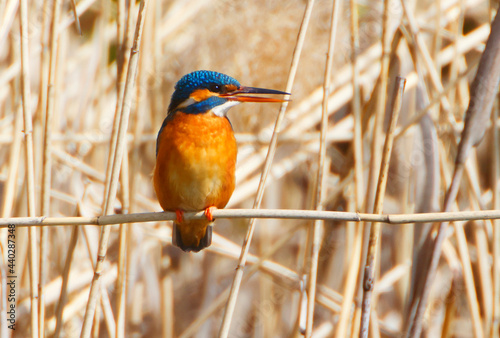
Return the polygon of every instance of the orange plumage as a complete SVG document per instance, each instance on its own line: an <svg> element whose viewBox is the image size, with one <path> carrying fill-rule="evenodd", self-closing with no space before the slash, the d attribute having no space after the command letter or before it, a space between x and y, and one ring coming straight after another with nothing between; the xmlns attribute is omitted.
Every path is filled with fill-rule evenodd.
<svg viewBox="0 0 500 338"><path fill-rule="evenodd" d="M202 210L212 206L223 208L228 202L234 190L235 184L235 169L237 153L237 147L230 122L227 118L217 116L210 111L202 114L189 114L178 111L165 126L158 140L158 149L157 160L154 172L154 185L159 202L164 210L173 211L179 210L186 211L193 211ZM183 245L195 249L200 245L200 241L205 235L206 229L211 221L205 220L190 220L178 225Z"/></svg>

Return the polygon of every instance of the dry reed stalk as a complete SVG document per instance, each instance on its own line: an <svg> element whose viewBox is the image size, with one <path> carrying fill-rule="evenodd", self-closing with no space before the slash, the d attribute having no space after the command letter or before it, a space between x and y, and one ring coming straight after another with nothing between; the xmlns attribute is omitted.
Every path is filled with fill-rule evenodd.
<svg viewBox="0 0 500 338"><path fill-rule="evenodd" d="M393 288L397 281L398 281L406 275L407 275L410 269L410 260L405 263L396 265L384 274L379 280L375 286L373 292L373 298L379 298L381 294L388 291Z"/></svg>
<svg viewBox="0 0 500 338"><path fill-rule="evenodd" d="M144 287L144 282L140 281L136 283L131 296L131 300L134 304L134 306L131 310L130 321L133 326L137 326L141 323L143 315L142 310L143 312L143 299L144 291L145 285Z"/></svg>
<svg viewBox="0 0 500 338"><path fill-rule="evenodd" d="M245 181L241 182L237 178L237 186L232 198L228 205L229 207L241 203L254 194L260 178L258 173L252 174L252 169L257 167L258 162L265 157L261 150L257 155L254 155L247 159L249 164L248 168L244 168L237 170L237 177L248 175ZM271 172L272 178L276 180L295 169L311 157L314 152L318 149L318 141L310 141L302 146L302 150L294 153L278 162L274 165ZM335 125L329 132L336 132L350 126L353 118L347 117ZM248 162L244 161L242 165L243 166ZM329 103L333 102L330 98Z"/></svg>
<svg viewBox="0 0 500 338"><path fill-rule="evenodd" d="M28 9L26 0L20 0L20 24L21 72L22 103L24 118L25 150L25 156L27 196L28 216L35 216L36 211L35 200L34 152L33 147L31 101L30 85L29 58ZM38 292L38 272L36 228L32 228L28 230L28 240L29 244L28 251L28 261L30 280L31 318L31 337L38 338L39 333Z"/></svg>
<svg viewBox="0 0 500 338"><path fill-rule="evenodd" d="M466 246L465 236L463 230L464 229L460 227L456 229L457 235L461 244L460 249L461 256L464 267L464 275L466 282L467 293L470 307L471 307L471 311L475 320L479 320L477 303L476 299L474 283L470 266L471 264L468 254ZM454 44L454 55L451 68L454 69L453 65L457 63L456 60L457 60L458 50L457 44ZM457 82L457 76L451 76L451 83ZM450 94L450 102L454 102L451 98L454 96ZM450 117L450 121L455 119L452 117ZM458 21L460 21L460 16L459 14Z"/></svg>
<svg viewBox="0 0 500 338"><path fill-rule="evenodd" d="M396 258L394 264L405 265L409 264L409 271L397 282L395 291L400 302L397 307L400 312L404 315L407 308L406 304L411 300L412 282L412 277L418 264L416 260L412 262L416 249L416 244L420 228L424 230L424 226L414 225L397 228L394 235L397 240L392 243L392 247L395 252ZM425 207L429 206L436 200L435 195L439 191L436 182L439 175L436 169L437 157L435 151L436 147L430 146L426 151L424 169L430 173L426 178L427 183L424 191L424 195L428 202ZM401 193L397 195L401 200L401 212L406 213L422 212L428 210L420 210L416 211L420 206L415 205L412 195L419 187L419 183L408 179L403 185ZM397 149L401 149L405 153L403 161L411 162L411 154L419 146L414 143L417 139L416 135L406 137L398 146L397 137L396 131L394 141ZM422 106L419 102L420 91L418 84L416 90L411 92L407 102L409 106L405 115L411 117L415 115L417 107ZM428 127L425 123L428 119L428 115L425 121L420 123L422 136L421 140L427 144L435 145L436 136L432 127ZM409 173L409 177L417 178L420 170L419 168L410 168ZM398 331L403 331L401 328L404 324L402 324Z"/></svg>
<svg viewBox="0 0 500 338"><path fill-rule="evenodd" d="M50 215L50 197L52 166L52 139L53 119L55 108L56 92L56 80L58 45L59 36L57 28L59 21L61 9L61 0L56 0L52 9L52 19L50 28L49 45L49 64L47 90L47 105L45 110L44 123L43 152L42 194L41 203L42 215ZM46 241L46 233L40 245L45 246L42 242Z"/></svg>
<svg viewBox="0 0 500 338"><path fill-rule="evenodd" d="M288 118L285 122L293 122L293 126L303 129L292 129L298 134L303 130L319 123L321 112L320 108L314 115L312 107L320 104L322 97L322 88L320 86L310 94L309 100L305 100L288 112ZM329 104L334 112L351 100L354 91L350 87L352 80L352 67L348 64L336 72L335 81L336 89L332 97ZM380 62L382 55L383 49L382 43L378 42L371 46L362 54L358 58L359 68L362 78L366 73L373 74L369 78L364 80L373 82L373 78L380 76ZM455 19L458 14L448 9L455 5L455 1L450 1L445 4L443 8L447 15L443 19L445 24ZM445 57L440 55L439 59L447 63L453 58L452 48L448 47L444 49L451 53ZM488 27L482 27L486 29L483 30L475 37L479 39L486 39L488 33ZM469 50L477 45L477 41L471 40L470 44L462 43L464 50ZM423 15L423 20L428 20L434 13L430 11ZM476 1L467 3L467 8L477 5ZM407 76L407 88L409 88L411 76ZM285 126L284 132L292 128ZM482 37L484 32L486 37ZM311 119L311 115L316 116ZM471 34L470 32L467 37Z"/></svg>
<svg viewBox="0 0 500 338"><path fill-rule="evenodd" d="M317 150L318 148L318 141L310 141L310 142L303 144L300 150L283 159L274 165L271 171L272 178L276 180L295 169L301 164L310 159ZM259 178L259 173L255 173L243 182L237 179L237 186L231 200L228 205L230 207L244 201L247 198L255 193L255 189L258 185L260 177ZM329 132L335 132L349 126L352 121L352 118L347 117L335 125ZM237 175L241 173L240 177L244 175L249 175L252 173L249 171L242 169L237 171ZM255 158L258 156L253 156L249 159L250 163L254 160L259 160L262 158ZM252 167L257 163L253 162ZM258 153L263 156L261 152Z"/></svg>
<svg viewBox="0 0 500 338"><path fill-rule="evenodd" d="M410 223L441 222L468 221L500 219L500 210L459 211L453 212L434 212L410 214L372 214L352 212L324 211L293 209L220 209L213 212L214 218L229 219L267 218L280 219L313 220L347 221L354 222L377 222L391 225ZM5 228L10 224L22 227L47 226L97 225L102 226L124 223L140 223L147 222L172 221L177 218L174 212L145 212L143 213L117 214L89 217L22 217L0 218L0 228ZM204 212L185 212L186 220L204 219Z"/></svg>
<svg viewBox="0 0 500 338"><path fill-rule="evenodd" d="M381 214L383 211L383 202L385 194L389 164L394 138L394 133L402 104L402 100L406 79L397 76L390 108L391 112L390 123L386 136L380 169L380 174L377 186L377 190L374 206L374 210L375 214ZM361 320L360 337L368 337L368 333L370 318L370 311L375 279L376 268L375 264L376 260L376 256L379 249L380 242L381 224L377 222L371 225L369 244L365 267L364 269L363 286L364 291L362 305Z"/></svg>
<svg viewBox="0 0 500 338"><path fill-rule="evenodd" d="M381 155L383 136L383 127L386 105L387 88L391 47L391 42L389 28L389 9L390 11L389 1L384 0L384 9L382 23L382 33L381 40L382 52L380 61L381 67L380 74L378 79L377 96L374 125L372 134L373 138L371 142L369 171L364 210L367 212L371 212L373 208L377 178L379 177L379 166Z"/></svg>
<svg viewBox="0 0 500 338"><path fill-rule="evenodd" d="M467 71L460 74L455 80L455 81L447 85L444 90L443 93L439 94L431 99L429 103L423 108L418 111L415 115L411 117L410 121L404 125L397 128L396 133L396 140L402 136L413 126L421 120L424 116L428 115L429 110L440 101L440 97L447 94L449 91L453 90L455 86L457 86L459 82L467 77L474 70L475 62L467 70Z"/></svg>
<svg viewBox="0 0 500 338"><path fill-rule="evenodd" d="M50 19L54 10L49 8L50 4L50 0L43 0L43 14L40 40L41 44L40 57L40 78L38 95L39 93L39 100L38 109L35 118L37 124L42 128L46 117L48 89L50 62L50 50L49 46L50 40L50 31L51 25ZM40 136L42 146L43 144L43 136Z"/></svg>
<svg viewBox="0 0 500 338"><path fill-rule="evenodd" d="M174 304L174 294L173 279L171 275L171 261L170 257L166 254L166 250L162 250L161 265L160 269L161 283L161 301L162 323L162 337L170 338L174 337L174 323L175 319ZM199 314L196 318L200 318Z"/></svg>
<svg viewBox="0 0 500 338"><path fill-rule="evenodd" d="M360 329L361 315L361 307L356 307L355 310L352 321L351 328L350 336L351 338L355 338L359 336Z"/></svg>
<svg viewBox="0 0 500 338"><path fill-rule="evenodd" d="M308 228L306 234L306 240L301 242L300 245L297 256L297 266L303 267L302 268L301 274L297 274L298 288L298 295L293 299L297 309L296 312L296 316L293 331L296 336L305 334L306 319L307 311L307 296L306 287L307 277L305 274L304 268L306 265L307 254L310 249L307 245L309 244L309 238L311 234L310 228Z"/></svg>
<svg viewBox="0 0 500 338"><path fill-rule="evenodd" d="M124 69L130 68L129 60L133 53L127 53L128 49L128 44L130 41L128 32L129 32L132 26L132 14L134 6L133 2L129 2L128 13L128 18L127 25L123 28L124 31L117 33L118 37L123 39L118 47L117 62L117 79L116 84L117 98L111 136L108 160L106 168L106 175L105 188L102 209L102 214L107 214L110 207L110 199L114 200L115 196L110 196L110 190L112 189L113 177L113 169L115 166L116 150L120 141L119 138L120 126L124 109L123 105L125 98L125 88L129 75ZM130 107L125 107L125 110L130 110ZM121 167L121 163L117 167L117 168ZM117 177L115 182L119 181Z"/></svg>
<svg viewBox="0 0 500 338"><path fill-rule="evenodd" d="M321 114L320 107L311 109L311 105L318 105L320 98L315 91L311 96L311 102L305 102L297 107L289 110L289 120L293 120L293 125L286 128L284 132L299 134L319 122ZM379 75L379 71L377 68L380 64L375 63L377 58L381 57L381 49L379 45L375 45L372 51L367 52L360 56L360 64L364 65L363 69L369 65L370 80ZM331 106L330 113L335 111L351 100L352 94L352 89L349 82L345 86L337 89L330 98L329 105ZM464 38L463 43L460 48L461 53L465 53L476 46L478 41L485 40L488 35L487 25L485 25L470 33ZM450 62L453 58L452 47L447 47L440 54L440 59L443 64ZM411 80L415 73L412 73L407 76L407 88L412 88L416 82ZM336 78L344 78L344 74L348 67L339 70ZM441 100L442 95L438 95L438 99ZM297 116L296 119L291 117Z"/></svg>
<svg viewBox="0 0 500 338"><path fill-rule="evenodd" d="M441 0L435 0L434 4L436 11L434 18L434 28L432 44L432 59L434 60L436 69L438 69L438 64L439 60L438 56L442 46L441 31L441 23L443 11L442 10L442 5Z"/></svg>
<svg viewBox="0 0 500 338"><path fill-rule="evenodd" d="M179 336L180 337L185 338L193 336L205 321L217 311L222 308L230 293L230 288L228 287L213 300L208 308L197 317ZM272 245L265 253L258 257L258 261L254 262L252 266L248 269L247 273L242 280L243 284L249 280L263 265L265 261L270 259L279 249L281 249L302 226L297 226L289 231Z"/></svg>
<svg viewBox="0 0 500 338"><path fill-rule="evenodd" d="M58 47L59 33L57 29L60 19L61 5L61 1L55 1L52 10L52 18L50 27L49 42L49 53L46 94L46 103L45 114L42 118L44 123L43 142L42 186L41 199L41 211L42 215L50 215L50 200L52 167L52 140L53 118L55 109L56 93L56 79L58 52ZM39 332L43 338L45 329L45 300L44 287L46 282L47 264L48 229L41 229L40 234L39 292Z"/></svg>
<svg viewBox="0 0 500 338"><path fill-rule="evenodd" d="M441 336L446 338L452 336L452 324L456 316L456 311L457 309L455 293L457 292L456 288L457 278L453 278L453 280L448 294L446 298L446 308L441 332Z"/></svg>
<svg viewBox="0 0 500 338"><path fill-rule="evenodd" d="M14 127L12 131L14 133L12 147L9 157L9 168L5 190L5 193L2 208L2 217L9 217L12 212L12 206L14 203L14 199L16 187L17 175L20 160L21 150L22 135L21 133L23 120L21 102L15 102L15 108ZM7 307L7 301L9 296L7 292L2 292L0 300L0 320L3 322L0 325L0 336L8 336L8 323L7 314L9 310ZM4 266L0 268L0 288L3 290L7 290L7 276L12 275L11 273L7 274L7 264L4 264ZM8 243L9 233L8 231L0 231L0 243ZM0 245L1 253L5 251L3 245Z"/></svg>
<svg viewBox="0 0 500 338"><path fill-rule="evenodd" d="M72 13L68 13L65 18L63 18L59 24L58 30L60 31L65 29L75 22L75 18L80 17L97 1L95 0L81 0L83 1L79 1L74 12ZM76 17L75 15L76 12Z"/></svg>
<svg viewBox="0 0 500 338"><path fill-rule="evenodd" d="M227 303L219 334L223 338L228 337L230 325L243 275L243 271L250 246L251 241L255 227L256 219L251 219L249 223L247 233L245 237L239 261L237 266L230 293ZM253 207L255 209L259 209L261 204L267 178L270 171L273 159L276 151L278 134L281 129L281 125L288 105L288 100L282 103L273 131L273 133L259 183L259 185ZM306 34L314 3L314 0L308 0L301 25L292 59L292 63L290 68L285 91L289 93L292 91L293 85L305 39Z"/></svg>
<svg viewBox="0 0 500 338"><path fill-rule="evenodd" d="M264 260L260 267L261 272L265 273L272 277L282 285L290 289L299 290L302 279L300 274L293 270L271 260ZM224 242L224 246L218 246L213 248L212 250L223 256L235 259L239 258L240 247L231 242L226 240ZM342 298L340 295L328 287L322 285L318 285L318 294L322 294L331 303L336 305L332 307L332 311L337 311L341 307L337 304ZM259 257L249 253L248 260L249 264L257 264L259 261Z"/></svg>
<svg viewBox="0 0 500 338"><path fill-rule="evenodd" d="M133 2L129 2L128 13L128 20L125 27L123 27L123 18L118 18L117 27L121 31L117 32L118 43L117 60L116 59L117 69L117 74L116 87L117 97L109 148L108 159L106 169L105 191L104 192L102 208L102 214L107 214L112 200L116 197L109 194L112 189L112 183L117 184L119 178L113 181L114 176L113 172L114 168L121 168L121 162L117 167L115 162L116 156L116 151L118 144L123 141L118 139L120 130L120 126L124 109L123 105L125 98L124 96L128 73L124 70L130 67L129 59L132 54L127 53L130 41L130 32L132 25L132 15L134 6ZM121 13L125 8L120 8ZM130 107L125 107L125 110L130 109ZM122 15L120 12L118 15Z"/></svg>
<svg viewBox="0 0 500 338"><path fill-rule="evenodd" d="M154 21L151 34L152 44L150 47L152 61L149 65L155 70L161 67L161 61L163 53L160 36L163 31L161 28L161 24L162 20L161 13L165 9L160 2L155 2L155 8L153 18L152 20ZM155 114L155 112L164 112L166 108L162 99L164 97L163 89L161 85L158 84L153 87L151 95L149 96L150 108L150 120L152 125L157 126L161 126L163 120L163 114ZM157 133L154 129L153 140L156 140ZM187 6L191 8L195 6Z"/></svg>
<svg viewBox="0 0 500 338"><path fill-rule="evenodd" d="M0 44L4 45L4 39L6 39L10 28L15 18L15 14L18 8L19 2L20 1L10 0L8 3L4 4L3 8L3 14L4 14L0 24Z"/></svg>
<svg viewBox="0 0 500 338"><path fill-rule="evenodd" d="M9 82L13 80L19 73L21 69L21 62L18 60L13 62L11 66L4 70L0 76L0 85L3 88L8 85Z"/></svg>
<svg viewBox="0 0 500 338"><path fill-rule="evenodd" d="M83 35L82 32L81 28L78 14L75 0L71 0L71 7L74 17L76 30L81 37Z"/></svg>
<svg viewBox="0 0 500 338"><path fill-rule="evenodd" d="M117 17L116 21L117 37L117 57L116 61L117 69L117 79L116 88L118 95L115 117L114 133L116 136L117 130L118 115L121 109L122 97L126 74L125 70L128 66L129 56L127 52L130 47L133 11L134 7L130 1L127 8L125 1L121 0L117 2ZM122 224L119 225L118 252L118 274L116 282L116 288L117 292L116 299L116 324L114 328L114 333L118 337L124 337L126 330L126 313L127 285L128 257L128 245L130 241L128 237L129 229ZM132 189L129 183L128 162L128 151L125 150L122 165L122 171L120 175L122 191L122 213L126 214L130 212L132 201L130 197L129 189ZM107 167L110 171L111 160ZM112 141L110 149L115 147ZM126 22L125 18L129 19Z"/></svg>
<svg viewBox="0 0 500 338"><path fill-rule="evenodd" d="M351 110L354 121L354 141L353 139L354 167L355 197L357 210L362 210L364 185L363 172L363 146L362 141L363 135L361 121L361 100L359 84L359 78L360 74L358 62L359 46L359 33L358 12L357 5L355 0L350 0L350 7L351 49L351 67L352 73L351 77L352 83L352 89L353 93L351 101Z"/></svg>
<svg viewBox="0 0 500 338"><path fill-rule="evenodd" d="M277 289L275 283L264 274L258 274L259 291L258 296L259 297L258 302L259 305L255 312L261 324L256 326L255 335L257 336L266 337L271 335L278 330L276 323L276 319L283 314L278 313L279 309L273 301L273 295ZM275 221L269 220L262 220L257 230L259 240L254 244L258 246L258 255L260 258L272 244L274 240L274 235L271 228ZM267 190L263 202L263 208L272 208L280 198L278 184L270 184ZM265 304L272 304L269 306L262 306ZM211 267L208 267L209 272ZM209 275L206 277L213 277Z"/></svg>
<svg viewBox="0 0 500 338"><path fill-rule="evenodd" d="M12 208L14 204L14 200L16 188L17 175L21 153L22 132L21 134L23 120L21 103L19 103L16 109L14 125L12 131L13 133L11 146L11 150L9 158L9 169L2 207L2 217L4 218L12 215Z"/></svg>
<svg viewBox="0 0 500 338"><path fill-rule="evenodd" d="M463 226L463 225L456 221L453 225L455 229L455 233L457 240L457 245L462 265L464 281L465 281L466 294L470 312L471 312L472 321L474 328L474 337L484 337L481 327L481 322L478 302L476 293L476 289L473 276L471 262L467 245L467 240Z"/></svg>
<svg viewBox="0 0 500 338"><path fill-rule="evenodd" d="M342 307L340 314L338 323L336 327L335 334L336 337L346 337L348 331L349 323L353 313L353 300L356 289L356 282L358 278L359 267L361 262L362 245L363 237L363 223L354 224L350 222L346 226L355 225L356 230L354 237L353 254L348 258L352 262L349 266L346 278L345 279L343 296ZM354 323L351 323L352 326Z"/></svg>
<svg viewBox="0 0 500 338"><path fill-rule="evenodd" d="M116 88L118 95L112 140L118 136L118 117L122 107L126 72L124 71L128 65L129 59L127 51L130 48L132 21L131 22L134 5L131 1L126 8L124 0L117 3L117 39L118 45L117 62L117 81ZM118 277L116 283L117 294L116 301L116 325L113 332L119 337L124 337L126 329L126 313L127 267L127 239L128 228L121 224L119 225L118 272ZM122 162L122 169L120 175L122 191L122 213L125 214L129 213L131 203L129 189L131 189L129 181L129 166L127 144L125 144L124 156ZM116 150L115 145L112 141L110 148L110 155L115 156ZM111 160L108 165L108 170L111 170L114 164ZM108 194L106 198L106 200L110 199ZM129 19L125 22L125 17Z"/></svg>
<svg viewBox="0 0 500 338"><path fill-rule="evenodd" d="M106 192L104 198L106 204L110 201L109 189L111 188L112 172L116 157L117 139L119 135L120 118L123 108L125 84L127 73L125 70L129 65L130 54L126 52L129 50L132 37L132 23L134 3L129 1L127 8L124 1L117 1L117 41L118 45L117 56L117 75L116 90L118 95L112 134L110 142L110 155L107 168ZM127 235L128 229L120 224L119 236L118 269L118 277L116 283L117 295L116 300L117 316L115 329L114 333L119 337L123 337L126 329L125 320L126 293L127 287L126 281L127 269L126 251L127 245ZM129 193L128 156L127 145L125 144L124 156L122 164L122 171L120 176L122 189L122 213L128 213L130 201ZM103 211L107 212L108 206L104 204Z"/></svg>
<svg viewBox="0 0 500 338"><path fill-rule="evenodd" d="M460 62L461 56L459 53L459 49L460 37L462 36L465 12L464 11L464 0L460 0L458 5L460 14L458 17L456 22L454 23L455 27L453 43L454 51L454 58L451 64L450 71L450 77L449 81L454 82L459 75L460 71ZM459 86L456 86L456 91L450 91L448 95L449 102L455 102L455 96L458 95ZM449 112L453 115L448 118L454 119L454 113L456 113L456 107ZM440 69L437 67L435 68L438 69L438 73L440 73Z"/></svg>
<svg viewBox="0 0 500 338"><path fill-rule="evenodd" d="M318 325L318 327L314 330L313 335L316 338L330 337L332 336L334 327L332 323L328 321L326 321Z"/></svg>
<svg viewBox="0 0 500 338"><path fill-rule="evenodd" d="M135 83L141 37L145 19L145 10L147 7L147 0L142 0L139 8L136 27L133 44L131 50L127 73L127 79L124 90L123 101L118 130L117 137L116 151L114 156L108 193L106 200L105 208L103 208L103 213L107 214L111 213L113 207L116 194L120 168L125 148L125 139L132 100L132 91ZM106 254L110 232L110 227L103 227L101 232L98 259L96 263L94 277L91 286L85 317L81 334L81 337L89 337L96 306L100 291L100 277L102 272L104 259Z"/></svg>
<svg viewBox="0 0 500 338"><path fill-rule="evenodd" d="M72 169L80 172L85 175L89 178L98 182L99 183L105 183L105 177L103 173L99 172L91 166L85 163L79 159L59 149L53 149L52 154L55 158L59 159L62 163Z"/></svg>
<svg viewBox="0 0 500 338"><path fill-rule="evenodd" d="M124 165L121 173L123 213L127 213L137 211L136 201L135 197L139 190L138 188L140 173L140 161L141 163L140 142L144 124L143 117L147 115L146 109L147 105L143 102L144 98L141 97L143 84L147 81L146 65L149 60L147 53L139 60L138 71L138 84L135 89L136 102L140 103L136 107L134 122L131 158L131 164L129 165L129 161L128 151L125 151L125 155L123 161ZM117 306L116 335L124 338L126 330L126 311L128 282L127 277L133 248L132 247L133 226L125 226L120 223L119 236L119 249L118 263L119 271L117 281ZM152 20L146 21L142 41L142 50L149 50L152 43L149 41L151 33L151 26ZM146 15L150 16L155 10L156 3L149 7ZM129 28L128 32L124 32L128 37L123 43L131 40L131 31ZM128 22L126 26L130 27L132 23ZM128 50L124 44L123 51ZM133 8L129 8L130 14ZM131 174L129 175L129 166ZM126 57L122 58L127 61Z"/></svg>
<svg viewBox="0 0 500 338"><path fill-rule="evenodd" d="M472 148L480 142L485 132L490 115L500 78L500 33L500 17L497 13L491 27L491 32L480 61L477 73L471 88L471 97L464 121L464 128L458 149L452 181L448 189L445 200L443 210L448 212L454 203L458 192L458 187L463 171L465 162ZM409 331L410 337L418 337L421 331L423 315L426 307L431 284L434 277L447 227L447 223L441 223L434 244L430 264L424 279L424 287L421 294L414 321ZM477 337L481 337L483 333L475 311L473 313L474 332ZM475 306L473 301L469 306Z"/></svg>
<svg viewBox="0 0 500 338"><path fill-rule="evenodd" d="M15 105L15 112L13 133L15 134L8 160L10 165L6 183L5 192L2 209L2 217L9 217L12 213L12 206L14 203L14 199L17 177L17 172L19 165L21 153L21 149L22 135L20 131L22 130L23 118L22 106L20 100L16 100ZM0 325L0 336L8 337L8 311L9 311L7 303L9 296L8 292L2 292L0 300L0 320L2 321ZM7 273L8 269L8 265L4 263L0 270L0 286L2 290L7 290L7 276L12 275ZM8 243L9 233L8 231L0 231L0 243ZM12 84L12 89L15 93L18 89L18 84ZM2 254L6 251L3 245L0 245L0 249ZM16 56L12 54L11 58L16 58Z"/></svg>
<svg viewBox="0 0 500 338"><path fill-rule="evenodd" d="M334 312L339 312L341 307L340 306L340 302L341 304L343 298L341 294L326 286L321 284L317 286L318 294L323 294L323 297L327 297L332 304L331 309Z"/></svg>
<svg viewBox="0 0 500 338"><path fill-rule="evenodd" d="M100 337L99 336L100 327L101 323L101 311L102 313L101 303L102 295L100 294L102 290L99 292L98 303L95 308L94 311L93 321L91 331L91 337L96 338Z"/></svg>
<svg viewBox="0 0 500 338"><path fill-rule="evenodd" d="M370 152L370 158L368 175L368 179L365 196L364 207L360 202L361 195L357 196L356 211L362 208L367 212L372 212L375 198L377 177L379 177L379 164L381 159L383 131L383 125L386 108L388 78L391 49L391 42L389 28L389 1L384 1L384 8L382 22L382 32L380 44L381 48L380 65L381 68L378 77L378 81L376 105ZM358 233L363 245L355 247L362 252L356 254L356 259L359 255L360 262L355 264L359 267L359 264L366 260L369 234L369 225L363 224L363 231ZM348 310L347 306L351 303L355 291L352 286L348 286L348 296L351 300L345 302L346 308L343 309L340 328L341 332L346 330L348 317ZM350 275L351 282L355 283L358 282L357 289L358 298L362 298L362 278L358 278L358 274L351 270ZM357 194L361 194L361 191L356 188Z"/></svg>
<svg viewBox="0 0 500 338"><path fill-rule="evenodd" d="M127 272L127 246L128 238L127 234L129 228L120 223L119 227L118 250L118 260L117 264L118 272L118 277L116 283L116 325L112 333L119 337L124 337L126 328L125 325L126 308ZM122 214L128 214L130 209L129 178L129 164L127 153L125 150L125 155L122 164L122 169L120 174L122 191Z"/></svg>
<svg viewBox="0 0 500 338"><path fill-rule="evenodd" d="M280 143L282 144L287 142L294 143L303 143L319 139L320 133L316 131L311 131L299 135L295 135L290 133L280 133ZM245 133L235 133L235 138L239 144L249 143L253 143L268 144L271 138L266 135L262 135ZM326 140L331 143L352 141L352 133L345 129L332 131L330 126L326 134Z"/></svg>
<svg viewBox="0 0 500 338"><path fill-rule="evenodd" d="M106 325L107 333L110 338L115 338L116 326L110 301L108 294L104 288L101 283L102 290L100 299L101 301L101 309L103 309L103 313L104 321ZM96 336L94 337L101 337L100 333L96 329Z"/></svg>
<svg viewBox="0 0 500 338"><path fill-rule="evenodd" d="M469 309L471 313L471 317L474 330L474 337L484 337L483 330L481 326L480 313L472 269L470 258L468 250L467 241L463 227L463 225L458 222L456 222L452 225L454 226L457 240L457 245L462 265L464 281L466 288L466 293Z"/></svg>
<svg viewBox="0 0 500 338"><path fill-rule="evenodd" d="M93 269L88 265L83 271L77 271L74 269L69 271L68 285L66 289L68 293L80 292L90 284L93 274ZM57 275L47 283L46 288L47 293L46 304L55 307L61 295L59 294L63 281L64 269L61 274ZM105 282L106 285L112 283L116 280L116 264L110 264L109 268L115 268L115 271L107 271L104 275ZM19 304L20 308L26 309L29 305L29 298L25 296L20 300ZM54 335L55 325L55 315L54 318L54 325L49 333ZM65 312L63 316L67 320ZM87 262L90 263L90 258ZM85 304L83 304L82 309Z"/></svg>
<svg viewBox="0 0 500 338"><path fill-rule="evenodd" d="M375 338L379 338L381 337L380 333L381 331L379 325L379 319L375 310L370 313L370 332L374 332L369 336Z"/></svg>
<svg viewBox="0 0 500 338"><path fill-rule="evenodd" d="M493 220L492 247L493 265L492 263L493 291L493 308L492 317L497 319L500 315L500 221L496 220ZM493 138L492 157L493 161L492 180L492 207L497 210L500 209L500 189L499 185L500 173L500 156L498 127L495 125L499 115L498 112L500 104L498 96L496 106L493 110L492 119L492 125L494 126L492 129ZM499 337L499 320L494 320L491 326L491 330L488 334L492 337Z"/></svg>
<svg viewBox="0 0 500 338"><path fill-rule="evenodd" d="M351 263L351 257L355 254L353 250L355 239L355 233L357 229L354 223L346 223L345 228L345 250L343 262L343 276L347 276L349 268ZM340 196L341 192L345 191L349 191L349 186L346 184L341 184L351 180L349 176L334 184L330 181L329 183L337 188L332 190L325 200L329 203L334 200ZM346 211L350 211L355 210L355 202L351 194L346 202ZM346 287L345 283L343 286ZM340 317L339 320L340 323Z"/></svg>
<svg viewBox="0 0 500 338"><path fill-rule="evenodd" d="M60 292L59 301L57 304L55 318L56 318L54 338L60 337L63 323L62 320L64 307L66 306L68 291L68 286L69 278L71 263L76 246L79 232L81 226L77 226L72 228L71 237L69 243L63 272L61 276L62 280Z"/></svg>
<svg viewBox="0 0 500 338"><path fill-rule="evenodd" d="M129 150L129 146L125 140L123 147L123 158L121 164L121 171L119 171L119 182L121 189L121 196L120 200L122 205L121 206L121 213L127 214L130 210L130 194L129 171L129 155L128 157Z"/></svg>
<svg viewBox="0 0 500 338"><path fill-rule="evenodd" d="M428 73L432 84L440 95L443 91L443 86L440 80L440 77L436 69L433 64L432 58L423 38L422 34L420 34L420 28L417 23L412 11L408 7L408 3L402 0L403 11L408 23L409 28L409 32L412 37L416 49L421 56L424 62L424 66ZM446 96L441 95L441 101L440 101L442 108L447 112L451 111L450 104Z"/></svg>
<svg viewBox="0 0 500 338"><path fill-rule="evenodd" d="M314 206L316 210L323 210L323 206L325 198L326 180L327 172L325 172L326 152L327 143L326 142L326 137L328 126L328 99L331 89L331 77L333 65L333 59L340 7L340 1L335 0L332 7L330 27L330 34L323 86L322 116L320 128L320 143L317 167L315 191L313 193ZM313 234L309 237L310 242L307 246L311 248L309 260L309 267L307 283L307 311L305 331L305 336L309 338L312 334L313 328L314 308L315 304L319 254L320 250L322 235L323 221L317 220L311 224L309 231Z"/></svg>
<svg viewBox="0 0 500 338"><path fill-rule="evenodd" d="M63 311L62 324L67 322L76 315L80 314L85 307L88 299L89 289L91 289L87 286L80 291L75 295L71 297L71 301L66 304ZM108 287L116 281L116 273L117 269L115 264L107 266L106 272L102 275L102 282L103 286ZM47 334L50 335L54 333L56 326L56 318L52 317L47 320L46 325ZM89 274L91 280L93 271L87 271Z"/></svg>
<svg viewBox="0 0 500 338"><path fill-rule="evenodd" d="M478 299L482 306L482 314L484 328L484 332L490 332L490 327L493 320L492 313L493 301L493 293L492 276L490 272L490 267L487 235L485 229L487 226L486 221L475 224L474 235L477 256L476 261L477 268L481 293L476 296L475 287L473 283L474 288L467 292ZM468 190L471 208L473 210L485 210L481 198L478 168L472 167L471 161L466 161L466 170L469 186ZM472 266L472 261L467 262Z"/></svg>

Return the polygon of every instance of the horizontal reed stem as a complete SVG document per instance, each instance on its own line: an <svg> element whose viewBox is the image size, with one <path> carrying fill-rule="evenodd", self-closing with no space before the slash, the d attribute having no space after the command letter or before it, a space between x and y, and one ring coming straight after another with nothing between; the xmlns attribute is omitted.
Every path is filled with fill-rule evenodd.
<svg viewBox="0 0 500 338"><path fill-rule="evenodd" d="M387 214L383 215L349 212L283 209L282 209L218 209L213 211L214 218L234 219L249 218L284 219L345 221L358 222L380 222L390 224L422 223L429 222L445 222L496 219L500 219L500 210L491 210L425 213L411 214ZM150 212L148 213L138 213L109 215L90 217L22 217L0 218L0 228L5 228L10 225L21 226L60 226L83 225L109 225L125 223L138 223L176 220L175 212ZM183 217L187 220L196 219L202 219L206 217L204 211L185 212Z"/></svg>

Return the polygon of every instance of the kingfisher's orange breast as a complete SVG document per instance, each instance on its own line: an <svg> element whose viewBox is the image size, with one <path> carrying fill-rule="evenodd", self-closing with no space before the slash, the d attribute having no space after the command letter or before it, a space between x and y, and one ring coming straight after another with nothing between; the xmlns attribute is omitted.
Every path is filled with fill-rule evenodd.
<svg viewBox="0 0 500 338"><path fill-rule="evenodd" d="M232 128L227 118L217 116L210 112L202 114L191 114L176 112L174 117L165 125L158 140L158 150L154 175L154 185L159 202L163 209L170 211L181 210L190 211L206 209L211 206L222 208L227 204L234 190L235 182L235 169L237 153L237 147Z"/></svg>

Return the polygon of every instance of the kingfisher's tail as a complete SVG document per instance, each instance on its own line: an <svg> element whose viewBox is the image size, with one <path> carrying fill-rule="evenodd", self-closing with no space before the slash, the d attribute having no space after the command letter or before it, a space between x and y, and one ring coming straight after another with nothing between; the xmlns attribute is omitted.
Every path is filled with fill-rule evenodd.
<svg viewBox="0 0 500 338"><path fill-rule="evenodd" d="M174 222L172 233L172 242L174 245L187 252L192 251L197 252L211 245L212 237L213 222L210 222L206 220L192 220L186 221L186 220L181 223Z"/></svg>

